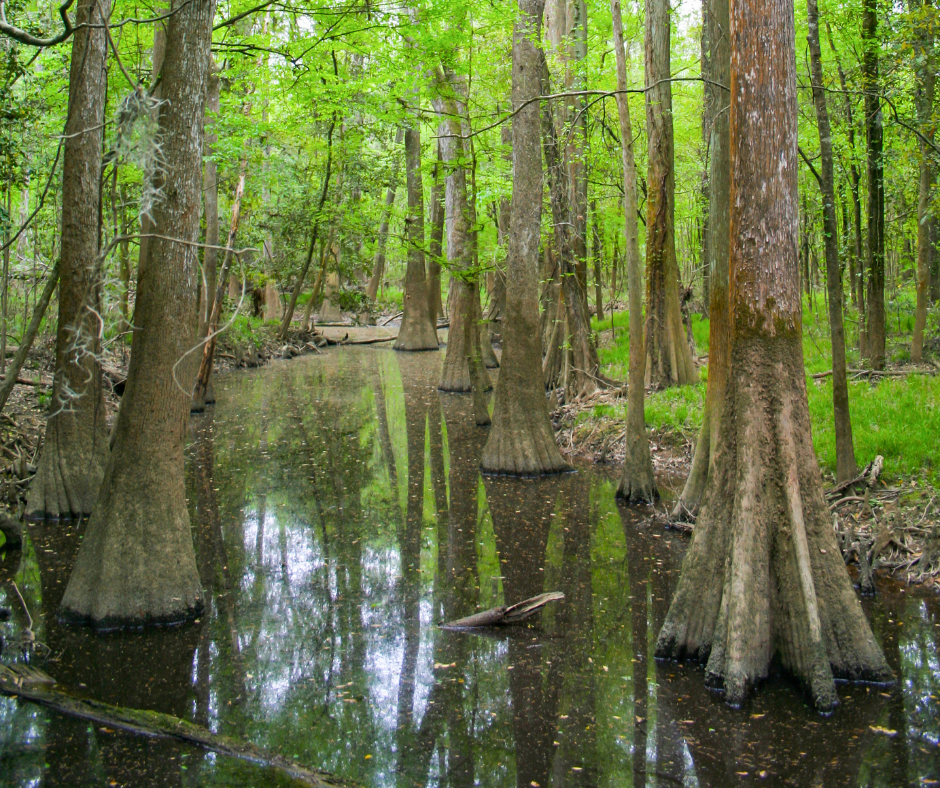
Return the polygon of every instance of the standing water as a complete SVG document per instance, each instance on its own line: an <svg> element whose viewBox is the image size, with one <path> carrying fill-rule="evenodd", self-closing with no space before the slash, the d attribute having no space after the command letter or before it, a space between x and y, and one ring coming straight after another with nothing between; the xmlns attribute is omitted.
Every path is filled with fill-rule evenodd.
<svg viewBox="0 0 940 788"><path fill-rule="evenodd" d="M841 706L828 718L814 713L797 687L777 676L761 687L744 710L733 711L704 686L702 668L653 661L653 647L676 583L687 540L652 520L652 510L618 507L611 476L592 469L545 479L480 478L477 467L487 431L473 425L470 397L437 392L441 356L349 348L217 378L218 405L193 419L187 461L188 498L207 609L196 623L173 629L104 635L58 626L55 618L82 530L59 523L32 524L23 554L7 551L0 566L0 604L13 609L13 620L1 625L4 663L24 660L17 640L29 622L12 583L22 592L43 651L31 658L71 694L122 706L166 712L366 786L881 786L940 785L940 608L937 597L882 582L880 597L865 608L899 682L893 687L840 686ZM279 772L172 741L130 735L8 698L0 699L0 786L290 786ZM438 624L548 591L562 591L566 600L545 608L537 625L474 633L441 630Z"/></svg>

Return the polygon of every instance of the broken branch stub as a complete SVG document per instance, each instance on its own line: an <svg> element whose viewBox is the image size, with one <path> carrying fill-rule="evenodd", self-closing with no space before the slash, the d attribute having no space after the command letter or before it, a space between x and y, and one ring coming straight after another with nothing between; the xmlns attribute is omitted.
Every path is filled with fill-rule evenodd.
<svg viewBox="0 0 940 788"><path fill-rule="evenodd" d="M562 592L548 592L509 606L498 606L464 618L442 624L441 629L470 629L487 627L511 625L528 619L550 602L563 601L565 597Z"/></svg>

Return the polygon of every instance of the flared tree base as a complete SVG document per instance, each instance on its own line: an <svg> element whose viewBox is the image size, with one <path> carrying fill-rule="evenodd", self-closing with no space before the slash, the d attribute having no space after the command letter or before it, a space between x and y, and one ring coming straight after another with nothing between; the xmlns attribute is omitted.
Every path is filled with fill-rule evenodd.
<svg viewBox="0 0 940 788"><path fill-rule="evenodd" d="M709 684L723 687L729 704L740 706L753 685L766 677L773 658L806 686L818 710L828 711L838 703L834 679L887 682L894 678L871 631L842 560L823 495L822 482L812 445L799 336L770 337L754 335L740 339L733 351L732 372L723 406L724 441L720 443L679 584L657 643L656 657L705 661Z"/></svg>

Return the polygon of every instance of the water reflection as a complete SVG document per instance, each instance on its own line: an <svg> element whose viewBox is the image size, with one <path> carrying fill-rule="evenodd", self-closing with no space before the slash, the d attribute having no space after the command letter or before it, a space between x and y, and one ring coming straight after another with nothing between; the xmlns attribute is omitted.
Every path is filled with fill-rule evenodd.
<svg viewBox="0 0 940 788"><path fill-rule="evenodd" d="M186 474L199 570L207 595L207 610L196 626L104 637L58 627L54 617L81 534L62 525L32 524L24 554L0 554L0 601L15 614L0 630L9 644L28 622L11 584L16 581L36 622L36 634L53 652L45 667L69 691L113 703L168 712L372 786L429 786L786 785L891 786L939 781L940 609L935 598L890 588L869 609L875 633L903 682L892 689L841 687L843 705L830 719L816 716L793 687L777 678L767 684L744 712L732 712L704 688L700 669L654 662L651 649L674 587L686 540L650 522L647 511L617 508L611 481L590 471L538 480L481 479L477 465L487 431L474 426L468 397L437 392L438 354L401 354L370 348L345 349L218 379L218 405L193 421ZM283 784L276 774L169 742L141 740L3 698L0 702L0 784L15 786L270 786ZM565 602L548 607L533 627L478 633L443 632L436 624L546 591L563 591ZM7 645L3 660L23 659L14 646Z"/></svg>

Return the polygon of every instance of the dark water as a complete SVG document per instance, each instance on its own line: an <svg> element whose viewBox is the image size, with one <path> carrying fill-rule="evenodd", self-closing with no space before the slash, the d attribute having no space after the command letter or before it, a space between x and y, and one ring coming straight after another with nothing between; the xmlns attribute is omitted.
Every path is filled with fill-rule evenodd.
<svg viewBox="0 0 940 788"><path fill-rule="evenodd" d="M367 348L341 350L218 378L219 402L208 414L194 418L188 458L189 499L199 566L209 602L199 623L175 630L103 636L57 627L53 618L77 544L75 531L59 525L32 526L22 558L9 555L0 567L0 603L14 608L14 619L0 630L9 642L26 624L11 581L21 588L51 657L42 666L70 691L112 703L172 713L370 786L724 786L731 785L870 786L931 785L940 780L940 609L936 597L890 588L868 609L874 629L901 681L895 688L841 687L842 706L828 719L811 712L799 690L783 679L770 680L743 711L732 711L704 687L700 668L655 663L652 648L676 581L686 540L648 522L648 512L618 508L610 478L590 470L539 481L480 478L476 467L486 432L471 425L468 398L436 392L440 357ZM275 786L289 783L271 770L171 742L132 737L9 699L0 699L0 786ZM544 613L540 627L486 634L446 633L435 624L550 590L564 592L567 600ZM15 659L17 649L8 645L3 660Z"/></svg>

